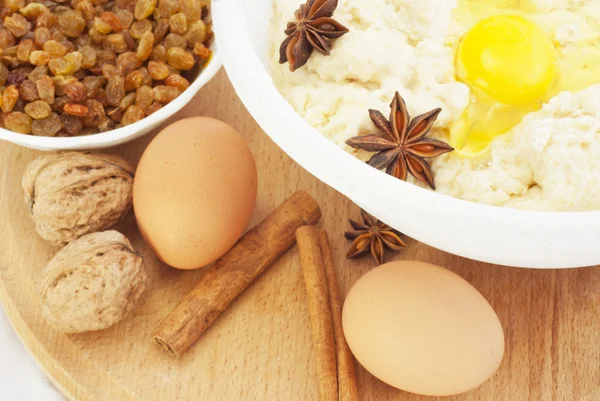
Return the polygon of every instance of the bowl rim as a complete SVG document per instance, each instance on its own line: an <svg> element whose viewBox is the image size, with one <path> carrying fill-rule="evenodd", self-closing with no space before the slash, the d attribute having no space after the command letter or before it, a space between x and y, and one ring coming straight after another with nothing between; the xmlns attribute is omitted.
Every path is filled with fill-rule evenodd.
<svg viewBox="0 0 600 401"><path fill-rule="evenodd" d="M97 134L69 137L57 137L37 136L30 134L21 134L0 127L0 140L4 140L24 146L49 150L62 150L87 147L92 148L111 144L117 142L121 143L135 138L141 131L158 124L169 118L180 110L193 99L200 89L204 86L215 76L222 66L222 60L215 41L211 44L212 55L199 74L185 91L174 100L154 113L133 124Z"/></svg>
<svg viewBox="0 0 600 401"><path fill-rule="evenodd" d="M392 198L396 201L407 203L422 209L426 208L440 215L449 211L455 214L495 221L499 225L507 227L512 224L531 225L537 229L531 232L559 226L587 226L591 222L600 224L600 211L551 211L519 209L473 202L453 197L433 191L399 180L369 166L340 148L310 125L298 114L276 89L271 77L254 50L254 46L248 34L242 34L249 29L242 0L214 0L212 10L217 42L220 46L224 66L237 94L253 117L269 137L296 162L316 177L349 198L360 206L379 198ZM306 136L307 141L298 141L295 134ZM309 142L319 146L308 147ZM305 157L307 152L313 155L309 158ZM239 67L242 59L243 68Z"/></svg>

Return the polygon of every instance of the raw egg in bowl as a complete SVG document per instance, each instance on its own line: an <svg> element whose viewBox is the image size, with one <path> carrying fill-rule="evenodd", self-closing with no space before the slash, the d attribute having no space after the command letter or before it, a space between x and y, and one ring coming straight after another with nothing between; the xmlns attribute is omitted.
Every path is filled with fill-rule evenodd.
<svg viewBox="0 0 600 401"><path fill-rule="evenodd" d="M458 24L470 26L460 41L455 54L457 79L471 87L470 101L467 108L450 130L450 141L457 151L466 156L474 156L486 151L491 141L496 137L505 134L522 121L525 115L540 110L544 104L562 91L577 91L600 83L600 75L589 74L588 64L596 62L600 56L599 48L581 43L575 48L564 48L550 37L540 24L548 24L550 17L530 11L532 7L525 2L515 1L503 1L461 0L454 11L454 17Z"/></svg>
<svg viewBox="0 0 600 401"><path fill-rule="evenodd" d="M561 268L600 264L600 248L596 245L600 239L600 211L558 212L530 211L490 206L461 200L399 180L371 167L339 147L307 122L280 93L274 83L269 52L270 26L276 0L215 0L213 9L216 37L229 78L246 107L267 134L292 158L316 177L345 195L374 216L419 241L451 253L485 262L522 267ZM528 114L544 108L544 103L560 91L586 89L600 74L591 73L599 59L594 46L567 46L547 33L548 20L535 15L530 4L534 1L543 5L539 0L522 1L488 1L456 2L453 12L454 23L463 26L457 47L451 49L456 75L449 78L468 87L470 92L464 114L457 116L458 122L448 130L449 142L466 162L485 152L494 139L512 135L510 131ZM397 8L386 8L390 1L378 0L389 18L417 18L410 13L420 7L433 15L453 1L437 1L438 7L425 8L420 2L402 1ZM369 29L356 28L333 44L332 61L343 40L362 40L372 33ZM375 57L381 53L364 47L357 57L367 63L381 60L364 59L367 52ZM346 65L338 64L334 78L354 69ZM549 18L568 18L572 14L558 12L545 14ZM510 92L503 83L511 74L522 78L511 82ZM358 22L386 22L369 14ZM506 32L513 38L521 34L522 43L509 42ZM290 1L291 16L302 1ZM371 94L386 89L370 83ZM409 55L396 53L394 61L407 59ZM423 31L438 29L433 25L421 25ZM404 32L411 42L418 32ZM308 76L310 80L323 78L315 73ZM367 110L357 107L356 113L366 115ZM412 7L410 12L402 12L401 7ZM359 0L346 2L350 8ZM422 70L438 66L421 65ZM392 84L389 91L399 90ZM573 32L561 32L568 37ZM461 49L467 53L461 58Z"/></svg>

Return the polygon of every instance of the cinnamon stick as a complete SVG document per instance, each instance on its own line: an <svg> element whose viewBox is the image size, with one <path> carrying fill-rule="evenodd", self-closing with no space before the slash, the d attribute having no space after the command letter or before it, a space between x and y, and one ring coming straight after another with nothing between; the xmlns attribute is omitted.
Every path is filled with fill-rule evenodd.
<svg viewBox="0 0 600 401"><path fill-rule="evenodd" d="M343 335L341 316L341 302L337 285L328 239L325 231L312 226L297 228L296 235L306 285L313 339L314 343L321 401L358 401L358 395L353 357Z"/></svg>
<svg viewBox="0 0 600 401"><path fill-rule="evenodd" d="M322 401L338 401L338 394L336 352L333 326L329 301L328 290L319 239L315 227L301 227L295 231L306 286L313 341L315 351L320 399Z"/></svg>
<svg viewBox="0 0 600 401"><path fill-rule="evenodd" d="M343 332L342 321L342 301L339 292L335 270L333 263L329 241L325 230L318 229L319 241L328 287L331 312L336 350L339 397L339 401L359 401L358 388L356 374L354 357L348 345Z"/></svg>
<svg viewBox="0 0 600 401"><path fill-rule="evenodd" d="M194 288L154 331L153 339L172 356L178 357L188 350L212 324L237 296L243 292L249 285L257 277L295 243L295 230L300 226L314 224L320 219L321 213L318 204L310 195L303 191L297 191L269 215L259 224L245 234L231 250L211 267Z"/></svg>

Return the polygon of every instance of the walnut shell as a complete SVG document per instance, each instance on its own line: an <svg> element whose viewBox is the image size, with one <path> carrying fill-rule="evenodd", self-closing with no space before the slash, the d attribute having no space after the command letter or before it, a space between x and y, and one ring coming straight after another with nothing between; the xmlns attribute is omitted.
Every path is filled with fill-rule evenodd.
<svg viewBox="0 0 600 401"><path fill-rule="evenodd" d="M134 250L126 237L117 231L106 231L86 235L70 243L58 252L42 271L40 286L41 302L43 315L54 328L65 333L73 333L102 330L122 320L136 305L143 295L148 285L148 277L144 269L142 257Z"/></svg>
<svg viewBox="0 0 600 401"><path fill-rule="evenodd" d="M127 162L119 157L100 153L67 152L46 154L32 161L27 167L22 180L22 187L25 193L25 199L35 223L36 230L40 236L56 245L64 245L88 233L105 230L113 226L123 218L131 208L134 170Z"/></svg>

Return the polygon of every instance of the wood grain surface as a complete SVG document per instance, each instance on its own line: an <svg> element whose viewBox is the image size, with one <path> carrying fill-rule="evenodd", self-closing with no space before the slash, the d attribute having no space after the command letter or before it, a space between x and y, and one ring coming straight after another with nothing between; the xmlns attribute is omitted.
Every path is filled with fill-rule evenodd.
<svg viewBox="0 0 600 401"><path fill-rule="evenodd" d="M154 289L134 316L103 332L67 336L52 330L42 320L35 290L40 271L57 250L36 235L21 194L20 181L24 166L40 153L1 142L0 154L0 300L21 339L53 380L71 400L84 401L272 401L316 401L318 389L306 296L297 249L293 248L246 290L205 334L193 349L179 360L172 359L152 342L151 332L199 278L204 271L176 271L159 262L140 238L132 215L118 227L144 256ZM502 365L494 377L479 388L465 394L444 399L455 401L519 401L524 400L589 401L600 400L600 270L596 268L539 271L495 266L471 261L436 250L408 239L409 249L395 257L399 259L415 259L441 265L456 272L475 286L490 302L498 314L505 330L506 352ZM195 115L212 116L231 124L247 139L256 158L259 172L259 196L252 224L259 221L296 189L305 189L320 202L324 215L320 225L329 231L342 297L359 277L374 266L370 258L349 262L343 258L349 243L342 237L349 218L359 218L359 210L351 202L304 171L279 149L259 128L241 104L222 70L175 119ZM359 367L359 392L364 401L413 400L433 400L397 390L382 383ZM113 150L135 164L153 134Z"/></svg>

